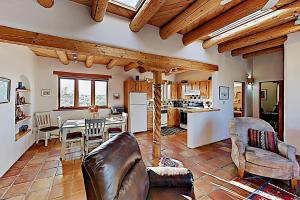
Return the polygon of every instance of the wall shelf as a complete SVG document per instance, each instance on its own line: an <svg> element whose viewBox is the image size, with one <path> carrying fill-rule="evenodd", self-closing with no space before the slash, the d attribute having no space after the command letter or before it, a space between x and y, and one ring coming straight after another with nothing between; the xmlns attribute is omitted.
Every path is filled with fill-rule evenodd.
<svg viewBox="0 0 300 200"><path fill-rule="evenodd" d="M16 93L26 92L30 92L30 90L28 89L16 89Z"/></svg>
<svg viewBox="0 0 300 200"><path fill-rule="evenodd" d="M16 105L16 107L20 107L27 106L31 105L31 103L23 103L25 104Z"/></svg>
<svg viewBox="0 0 300 200"><path fill-rule="evenodd" d="M21 131L17 133L16 132L15 139L17 141L29 133L31 133L32 129L28 129L27 131Z"/></svg>
<svg viewBox="0 0 300 200"><path fill-rule="evenodd" d="M16 120L15 124L20 124L26 121L31 119L31 116L26 116L25 118L20 120Z"/></svg>

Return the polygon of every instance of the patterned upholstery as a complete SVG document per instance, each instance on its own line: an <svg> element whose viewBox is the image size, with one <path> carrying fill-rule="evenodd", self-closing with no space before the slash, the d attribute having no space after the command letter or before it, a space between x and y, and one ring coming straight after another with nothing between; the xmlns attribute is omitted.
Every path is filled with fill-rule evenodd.
<svg viewBox="0 0 300 200"><path fill-rule="evenodd" d="M299 165L296 159L296 148L292 146L279 141L277 145L278 147L278 154L258 148L252 147L249 146L248 131L250 129L254 129L264 131L274 132L272 126L263 120L255 118L247 117L241 118L234 118L230 125L230 132L232 143L232 149L231 156L233 161L240 171L246 171L250 173L271 178L286 180L295 179L299 179Z"/></svg>
<svg viewBox="0 0 300 200"><path fill-rule="evenodd" d="M263 149L277 153L278 153L277 143L278 137L277 139L277 134L274 132L266 131L262 131L253 129L249 129L248 132L249 141L249 145L253 147L257 147Z"/></svg>

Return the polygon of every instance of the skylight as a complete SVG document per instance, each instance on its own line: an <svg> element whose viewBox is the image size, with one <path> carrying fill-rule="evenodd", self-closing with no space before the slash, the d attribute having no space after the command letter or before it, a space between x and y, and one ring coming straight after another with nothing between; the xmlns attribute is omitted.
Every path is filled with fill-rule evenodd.
<svg viewBox="0 0 300 200"><path fill-rule="evenodd" d="M127 8L131 10L137 11L141 5L144 1L145 0L110 0L111 3L114 3L120 6Z"/></svg>
<svg viewBox="0 0 300 200"><path fill-rule="evenodd" d="M243 25L249 22L259 18L267 14L268 14L274 10L271 9L268 9L264 10L260 10L253 13L232 23L208 35L211 38L226 32Z"/></svg>

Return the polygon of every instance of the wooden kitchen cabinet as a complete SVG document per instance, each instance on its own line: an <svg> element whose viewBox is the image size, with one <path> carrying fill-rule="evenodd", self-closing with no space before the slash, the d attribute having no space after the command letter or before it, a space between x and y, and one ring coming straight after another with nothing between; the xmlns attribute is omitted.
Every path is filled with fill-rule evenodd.
<svg viewBox="0 0 300 200"><path fill-rule="evenodd" d="M207 98L212 100L212 81L210 80L208 80L207 83L208 96L209 97Z"/></svg>
<svg viewBox="0 0 300 200"><path fill-rule="evenodd" d="M182 99L183 98L182 91L182 83L178 83L177 86L177 99Z"/></svg>
<svg viewBox="0 0 300 200"><path fill-rule="evenodd" d="M171 88L171 99L175 100L178 99L178 93L177 95L178 92L177 87L177 83L172 83Z"/></svg>
<svg viewBox="0 0 300 200"><path fill-rule="evenodd" d="M147 100L152 99L152 92L153 94L152 90L153 86L152 88L152 82L148 83L147 84L147 99L149 99Z"/></svg>
<svg viewBox="0 0 300 200"><path fill-rule="evenodd" d="M152 131L153 129L153 111L148 111L147 114L147 129L148 131Z"/></svg>
<svg viewBox="0 0 300 200"><path fill-rule="evenodd" d="M200 89L201 97L207 99L208 97L208 86L207 81L200 81Z"/></svg>
<svg viewBox="0 0 300 200"><path fill-rule="evenodd" d="M180 113L179 109L175 108L169 108L168 111L168 115L167 119L168 117L167 126L170 127L179 127L180 125Z"/></svg>

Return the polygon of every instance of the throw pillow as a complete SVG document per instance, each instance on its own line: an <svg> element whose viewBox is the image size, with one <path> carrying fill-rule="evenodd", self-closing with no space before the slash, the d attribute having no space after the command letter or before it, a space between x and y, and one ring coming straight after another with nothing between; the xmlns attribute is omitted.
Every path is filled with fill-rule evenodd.
<svg viewBox="0 0 300 200"><path fill-rule="evenodd" d="M277 135L275 132L266 131L262 131L253 129L249 129L248 131L249 145L250 146L259 148L273 152L278 153L278 149L277 144L278 140Z"/></svg>
<svg viewBox="0 0 300 200"><path fill-rule="evenodd" d="M183 163L177 160L167 157L163 157L160 159L159 166L162 167L172 167L181 168L183 167Z"/></svg>

